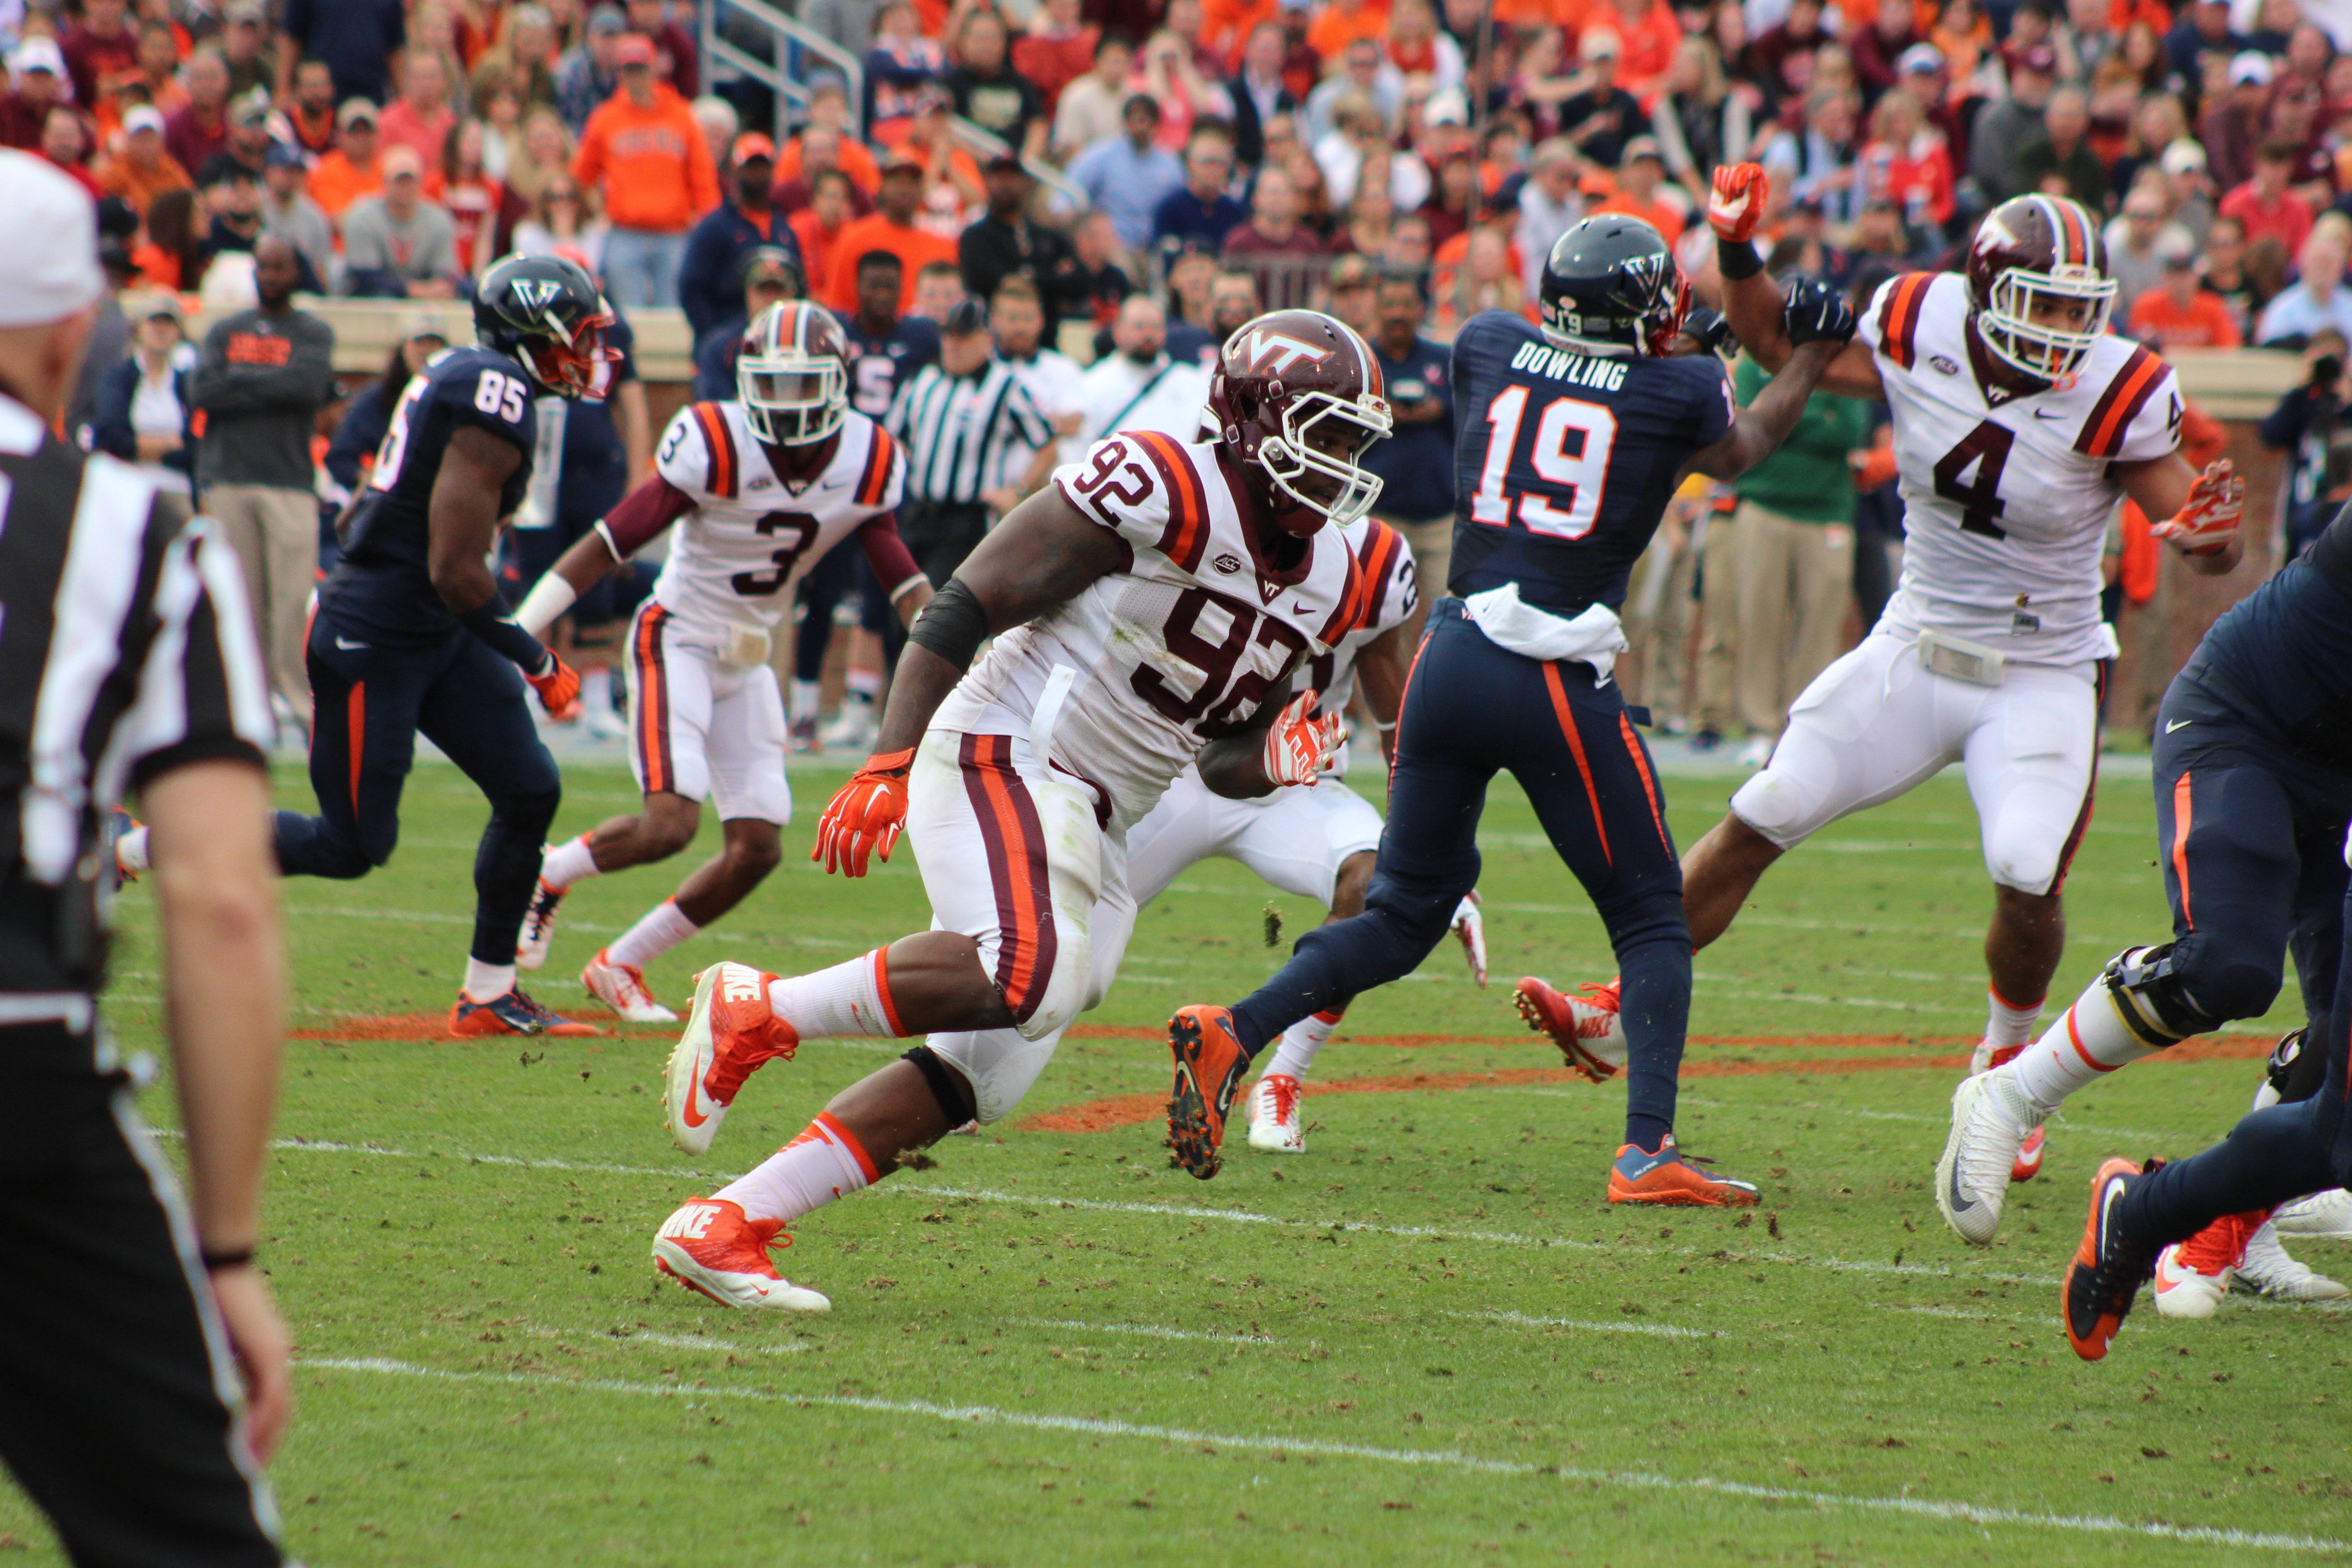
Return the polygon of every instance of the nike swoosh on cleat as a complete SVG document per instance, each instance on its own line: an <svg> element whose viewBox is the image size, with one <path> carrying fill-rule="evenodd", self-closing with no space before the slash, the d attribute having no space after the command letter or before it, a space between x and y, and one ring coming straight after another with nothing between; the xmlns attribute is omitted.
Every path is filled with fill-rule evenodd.
<svg viewBox="0 0 2352 1568"><path fill-rule="evenodd" d="M681 1109L681 1115L689 1128L699 1128L709 1120L708 1115L698 1110L698 1106L704 1097L705 1089L698 1075L690 1088L688 1099Z"/></svg>
<svg viewBox="0 0 2352 1568"><path fill-rule="evenodd" d="M1956 1155L1951 1175L1948 1184L1949 1199L1955 1213L1964 1212L1974 1207L1973 1202L1965 1198L1960 1191L1960 1162Z"/></svg>

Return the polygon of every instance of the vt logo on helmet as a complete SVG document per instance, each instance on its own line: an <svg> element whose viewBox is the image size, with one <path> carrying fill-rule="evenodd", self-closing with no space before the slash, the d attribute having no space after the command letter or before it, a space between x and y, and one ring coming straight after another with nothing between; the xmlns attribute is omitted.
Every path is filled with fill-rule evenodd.
<svg viewBox="0 0 2352 1568"><path fill-rule="evenodd" d="M474 316L478 342L517 361L541 391L572 401L600 398L604 367L619 356L605 344L605 331L615 320L592 276L576 263L558 257L510 257L492 266L480 281L475 299Z"/></svg>
<svg viewBox="0 0 2352 1568"><path fill-rule="evenodd" d="M1664 355L1688 312L1691 294L1669 247L1657 230L1635 216L1605 213L1582 220L1559 237L1547 258L1539 284L1541 330L1546 337L1570 350L1594 355Z"/></svg>
<svg viewBox="0 0 2352 1568"><path fill-rule="evenodd" d="M1221 437L1276 491L1276 525L1294 534L1311 535L1328 521L1345 526L1370 512L1383 482L1360 466L1370 446L1391 432L1392 419L1378 363L1360 334L1332 317L1305 309L1269 312L1236 329L1224 344L1213 379L1207 410Z"/></svg>

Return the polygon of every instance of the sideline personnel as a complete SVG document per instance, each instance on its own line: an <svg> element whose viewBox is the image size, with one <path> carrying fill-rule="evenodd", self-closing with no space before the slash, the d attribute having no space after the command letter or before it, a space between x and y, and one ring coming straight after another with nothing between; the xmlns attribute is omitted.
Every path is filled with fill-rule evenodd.
<svg viewBox="0 0 2352 1568"><path fill-rule="evenodd" d="M266 681L234 554L207 521L192 524L146 474L109 457L86 457L49 434L77 371L101 293L93 206L79 186L38 158L0 152L0 211L42 240L0 275L0 1458L49 1517L80 1568L261 1568L283 1562L261 1467L285 1427L290 1403L286 1331L254 1263L259 1194L278 1069L284 982L261 748L271 732ZM138 791L149 817L172 1041L190 1175L187 1200L138 1117L132 1077L95 1009L105 975L110 877L100 879L108 817L122 788Z"/></svg>

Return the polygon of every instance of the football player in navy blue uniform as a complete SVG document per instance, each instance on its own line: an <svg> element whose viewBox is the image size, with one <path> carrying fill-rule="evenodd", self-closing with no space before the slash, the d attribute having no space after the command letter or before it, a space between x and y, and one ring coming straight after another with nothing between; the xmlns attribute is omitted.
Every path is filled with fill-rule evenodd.
<svg viewBox="0 0 2352 1568"><path fill-rule="evenodd" d="M309 769L321 815L277 814L274 841L283 873L354 879L389 860L398 836L398 805L419 732L434 742L485 793L493 809L476 859L477 922L465 980L449 1025L457 1036L595 1034L535 1004L514 984L518 937L561 794L557 766L536 733L523 686L528 680L551 712L578 697L578 675L512 620L486 563L500 526L521 504L532 469L538 395L582 398L605 375L610 313L590 277L569 260L544 257L508 258L488 271L475 299L476 347L446 349L412 379L394 412L369 483L343 518L344 559L320 590L306 657L316 706Z"/></svg>
<svg viewBox="0 0 2352 1568"><path fill-rule="evenodd" d="M1788 435L1823 368L1855 330L1851 308L1817 285L1793 290L1786 312L1797 354L1748 410L1737 408L1723 363L1711 354L1672 354L1687 316L1688 289L1658 232L1627 215L1601 215L1575 226L1554 245L1542 271L1540 328L1499 310L1474 318L1454 340L1451 378L1460 418L1451 595L1434 606L1408 683L1396 732L1388 823L1363 914L1307 933L1270 983L1234 1007L1185 1006L1171 1023L1178 1089L1171 1108L1171 1148L1196 1177L1214 1174L1224 1115L1252 1055L1294 1021L1412 972L1446 934L1455 907L1479 879L1476 829L1488 780L1507 769L1520 781L1555 847L1604 917L1624 975L1631 1069L1625 1138L1608 1183L1612 1203L1753 1205L1757 1189L1683 1163L1671 1134L1690 993L1691 942L1682 910L1680 875L1654 772L1610 668L1626 644L1615 610L1676 486L1692 470L1728 479L1759 461ZM1570 1062L1596 1078L1616 1068L1570 1051Z"/></svg>

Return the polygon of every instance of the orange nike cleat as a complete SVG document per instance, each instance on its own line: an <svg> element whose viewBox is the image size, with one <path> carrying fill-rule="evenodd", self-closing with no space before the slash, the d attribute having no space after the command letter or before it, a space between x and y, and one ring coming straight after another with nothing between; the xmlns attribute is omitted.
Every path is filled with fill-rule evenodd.
<svg viewBox="0 0 2352 1568"><path fill-rule="evenodd" d="M2066 1335L2074 1352L2086 1362L2102 1359L2133 1306L2138 1289L2154 1276L2158 1254L2157 1249L2134 1243L2122 1235L2114 1212L2133 1185L2164 1163L2152 1158L2143 1165L2118 1157L2104 1161L2090 1180L2090 1205L2083 1237L2062 1284L2062 1313Z"/></svg>
<svg viewBox="0 0 2352 1568"><path fill-rule="evenodd" d="M777 1273L768 1254L772 1247L792 1245L780 1220L751 1220L734 1201L697 1196L688 1200L661 1225L651 1250L656 1271L723 1305L738 1308L828 1312L830 1300L821 1293L793 1285Z"/></svg>
<svg viewBox="0 0 2352 1568"><path fill-rule="evenodd" d="M667 1120L674 1142L682 1151L698 1155L707 1152L729 1107L750 1073L772 1058L793 1056L800 1039L794 1028L771 1010L767 986L776 976L729 961L711 966L698 976L694 1004L685 1032L668 1059L665 1100Z"/></svg>
<svg viewBox="0 0 2352 1568"><path fill-rule="evenodd" d="M1194 1005L1180 1009L1169 1024L1169 1041L1174 1063L1174 1079L1168 1109L1169 1145L1176 1163L1200 1180L1213 1178L1221 1167L1221 1148L1226 1120L1250 1060L1233 1032L1232 1012L1225 1007Z"/></svg>
<svg viewBox="0 0 2352 1568"><path fill-rule="evenodd" d="M566 1018L540 1005L517 987L489 1001L476 1003L462 994L453 1008L449 1023L450 1034L460 1038L516 1037L599 1037L604 1031L593 1025Z"/></svg>
<svg viewBox="0 0 2352 1568"><path fill-rule="evenodd" d="M1619 982L1591 983L1580 987L1578 996L1569 997L1539 978L1524 976L1514 989L1514 1003L1529 1028L1549 1036L1562 1052L1570 1067L1596 1083L1616 1075L1627 1058L1627 1047L1620 1017Z"/></svg>
<svg viewBox="0 0 2352 1568"><path fill-rule="evenodd" d="M1633 1142L1622 1145L1611 1168L1607 1194L1609 1203L1669 1206L1754 1206L1760 1199L1755 1184L1709 1173L1688 1163L1669 1133L1655 1153L1643 1152Z"/></svg>

